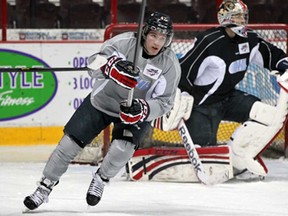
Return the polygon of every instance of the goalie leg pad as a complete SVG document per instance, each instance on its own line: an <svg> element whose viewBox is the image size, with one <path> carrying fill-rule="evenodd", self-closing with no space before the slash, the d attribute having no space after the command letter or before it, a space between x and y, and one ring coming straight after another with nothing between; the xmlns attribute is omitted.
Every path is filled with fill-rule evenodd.
<svg viewBox="0 0 288 216"><path fill-rule="evenodd" d="M258 122L247 121L243 125L239 126L232 136L230 141L229 141L228 145L230 145L232 150L232 164L236 169L241 170L247 169L252 172L259 175L266 175L265 169L259 164L257 160L254 159L270 141L275 134L275 131L271 131L270 127L257 123Z"/></svg>
<svg viewBox="0 0 288 216"><path fill-rule="evenodd" d="M248 121L243 124L236 129L231 138L228 144L231 146L232 152L232 158L233 166L237 169L242 170L246 168L250 171L256 174L263 175L267 174L267 169L263 163L259 163L254 157L261 155L260 154L273 140L280 131L283 126L286 119L287 114L288 110L288 95L283 88L281 88L278 100L276 107L270 106L261 102L255 102L252 107L250 113L250 118L256 121Z"/></svg>
<svg viewBox="0 0 288 216"><path fill-rule="evenodd" d="M154 181L177 182L200 182L194 170L191 166L191 163L188 157L187 152L184 148L166 146L166 147L157 148L157 147L136 150L129 162L127 171L129 174L130 180L139 181L145 181L149 180ZM210 179L217 180L218 173L227 173L227 180L233 178L232 163L231 164L230 150L229 146L218 146L216 147L196 148L197 152L204 167L204 169Z"/></svg>
<svg viewBox="0 0 288 216"><path fill-rule="evenodd" d="M249 114L249 116L251 119L263 124L267 125L271 125L272 122L273 124L273 119L274 119L277 112L277 108L274 106L269 105L261 102L260 101L256 101L253 105Z"/></svg>

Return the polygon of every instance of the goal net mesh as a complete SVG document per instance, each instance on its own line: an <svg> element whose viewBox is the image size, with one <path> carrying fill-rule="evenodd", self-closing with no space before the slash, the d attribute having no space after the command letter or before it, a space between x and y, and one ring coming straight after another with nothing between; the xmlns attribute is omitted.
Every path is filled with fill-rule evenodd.
<svg viewBox="0 0 288 216"><path fill-rule="evenodd" d="M272 105L276 105L279 94L280 88L274 76L270 75L269 71L256 65L250 64L246 75L242 81L237 86L237 88L260 98L265 103ZM214 26L212 25L174 25L175 35L171 46L178 58L185 54L191 47L196 35L201 31ZM250 26L266 40L287 52L287 25L264 25L258 24ZM173 131L165 132L157 129L153 129L144 141L144 147L159 146L182 146L182 142L177 130ZM103 141L111 139L111 133L105 133L106 135L102 132L87 148L88 153L82 153L75 160L79 162L91 162L91 160L101 160L100 154L104 154L109 144ZM286 131L284 127L267 150L262 154L267 157L278 157L284 155L285 137ZM226 144L234 131L240 124L234 122L222 121L218 130L217 137L218 144ZM120 25L110 28L106 28L105 37L107 39L119 33L132 30L135 31L138 26L131 24L126 25ZM113 125L109 127L111 132ZM95 152L95 147L97 147L98 151ZM100 147L101 152L98 152Z"/></svg>

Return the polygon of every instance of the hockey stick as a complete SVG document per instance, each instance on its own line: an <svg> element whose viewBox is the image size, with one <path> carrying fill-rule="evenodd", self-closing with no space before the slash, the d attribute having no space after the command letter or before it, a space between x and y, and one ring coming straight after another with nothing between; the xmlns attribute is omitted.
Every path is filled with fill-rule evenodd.
<svg viewBox="0 0 288 216"><path fill-rule="evenodd" d="M139 17L138 20L138 25L136 41L134 57L133 61L134 69L135 74L137 70L136 69L138 60L139 50L142 34L142 27L144 18L144 14L146 5L146 0L142 0ZM134 90L134 88L132 88L129 92L127 102L127 106L130 107L131 107L133 98Z"/></svg>
<svg viewBox="0 0 288 216"><path fill-rule="evenodd" d="M73 67L65 67L47 68L38 67L26 68L1 68L1 65L0 68L0 72L38 72L63 71L79 71L96 70L102 66L102 65L106 64L107 60L104 56L98 55L97 53L90 57L93 57L93 61L86 66L88 67L71 68Z"/></svg>
<svg viewBox="0 0 288 216"><path fill-rule="evenodd" d="M59 71L87 71L88 69L87 67L73 68L66 67L52 68L42 68L37 67L33 68L0 68L0 72L42 72Z"/></svg>
<svg viewBox="0 0 288 216"><path fill-rule="evenodd" d="M209 175L205 172L204 167L201 161L197 152L194 144L187 128L183 119L179 123L178 127L178 131L182 139L185 148L187 152L188 157L194 168L196 175L200 182L206 185L212 185L216 184L223 183L229 180L229 171L227 170L224 171L219 173L212 173L214 174L207 176Z"/></svg>

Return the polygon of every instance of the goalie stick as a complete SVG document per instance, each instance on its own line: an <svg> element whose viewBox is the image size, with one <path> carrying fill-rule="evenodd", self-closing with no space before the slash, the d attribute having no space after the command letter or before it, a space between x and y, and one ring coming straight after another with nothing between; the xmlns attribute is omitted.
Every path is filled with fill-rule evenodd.
<svg viewBox="0 0 288 216"><path fill-rule="evenodd" d="M185 124L184 120L182 119L179 124L178 127L178 131L181 137L188 156L190 161L192 164L195 171L195 173L200 182L206 185L212 185L220 183L223 183L229 180L229 172L228 170L224 170L223 172L212 173L212 174L208 176L208 175L204 170L203 164L202 163L196 150L196 148L193 142L186 125Z"/></svg>
<svg viewBox="0 0 288 216"><path fill-rule="evenodd" d="M137 68L136 70L138 57L139 53L139 49L142 35L142 28L144 17L145 10L146 4L146 0L142 0L139 17L138 20L138 24L137 35L135 48L134 59L133 58L134 71L136 74ZM134 90L134 88L132 88L129 92L128 98L127 101L127 106L130 107L131 107L133 98Z"/></svg>

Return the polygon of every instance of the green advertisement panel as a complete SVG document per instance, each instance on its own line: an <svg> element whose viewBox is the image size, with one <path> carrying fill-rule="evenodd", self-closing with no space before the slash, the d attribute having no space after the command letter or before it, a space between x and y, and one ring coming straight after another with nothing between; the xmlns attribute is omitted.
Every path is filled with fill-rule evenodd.
<svg viewBox="0 0 288 216"><path fill-rule="evenodd" d="M5 121L23 117L36 112L45 107L54 97L57 91L57 79L53 71L37 72L38 71L28 72L22 71L24 72L0 72L0 121ZM20 68L24 67L33 68L49 67L44 61L32 55L14 50L4 49L0 49L0 68Z"/></svg>

